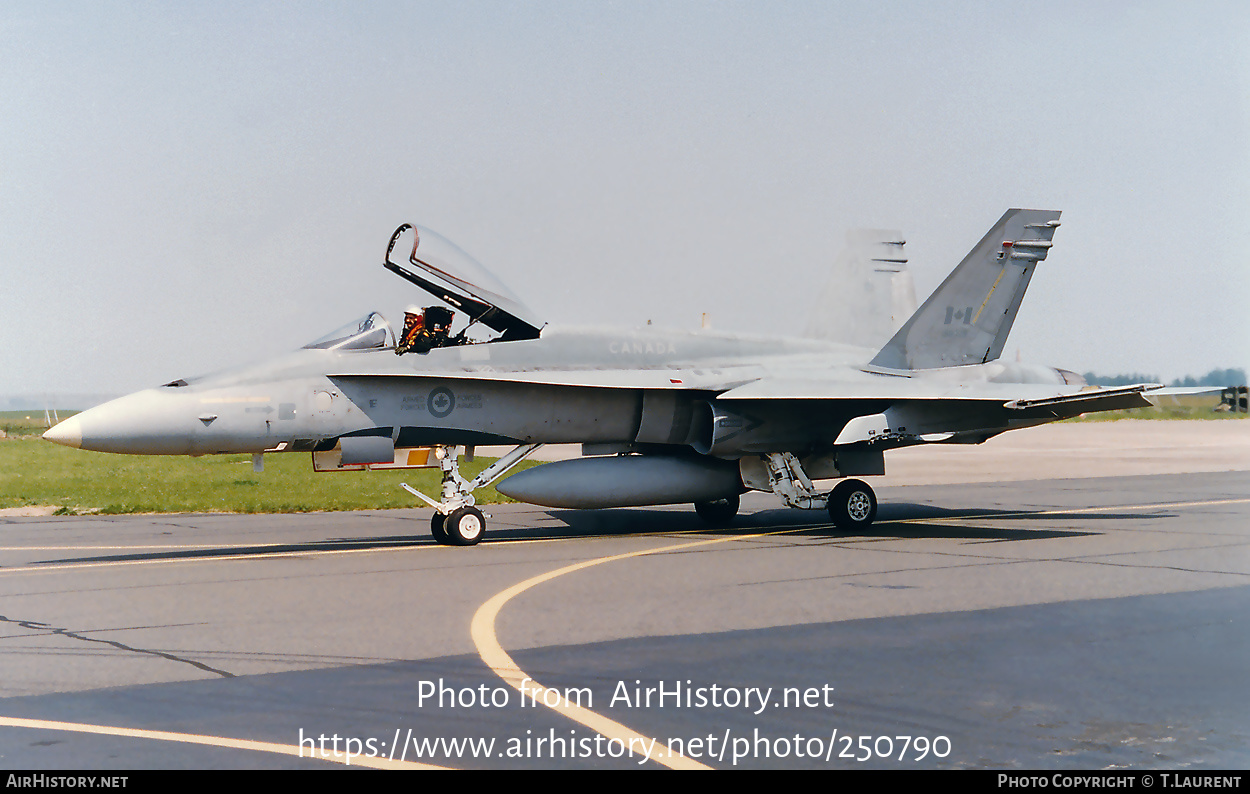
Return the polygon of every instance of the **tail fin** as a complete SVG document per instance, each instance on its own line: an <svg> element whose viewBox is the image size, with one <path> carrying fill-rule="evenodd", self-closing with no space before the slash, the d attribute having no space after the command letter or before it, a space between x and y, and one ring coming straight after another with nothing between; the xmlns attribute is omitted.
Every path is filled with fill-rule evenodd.
<svg viewBox="0 0 1250 794"><path fill-rule="evenodd" d="M903 249L904 241L899 230L856 229L847 231L846 246L833 264L828 281L821 293L817 313L811 319L803 336L875 348L888 340L915 311L917 305L913 283Z"/></svg>
<svg viewBox="0 0 1250 794"><path fill-rule="evenodd" d="M991 229L938 288L871 361L872 366L894 369L924 369L981 363L996 359L1000 356L1037 262L1046 258L1060 215L1060 211L1010 209Z"/></svg>

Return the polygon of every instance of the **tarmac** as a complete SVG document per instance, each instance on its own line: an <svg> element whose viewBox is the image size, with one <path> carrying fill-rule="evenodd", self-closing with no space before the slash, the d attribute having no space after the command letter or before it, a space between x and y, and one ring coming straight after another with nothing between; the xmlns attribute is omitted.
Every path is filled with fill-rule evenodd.
<svg viewBox="0 0 1250 794"><path fill-rule="evenodd" d="M891 475L875 479L881 506L877 523L863 534L842 534L818 513L782 509L771 495L750 494L732 527L708 531L688 507L586 511L493 505L487 539L476 548L439 547L429 535L429 509L283 515L171 515L0 517L0 764L7 769L316 768L336 765L432 768L1243 769L1250 752L1250 422L1162 422L1065 424L1010 434L977 447L895 451L887 457Z"/></svg>

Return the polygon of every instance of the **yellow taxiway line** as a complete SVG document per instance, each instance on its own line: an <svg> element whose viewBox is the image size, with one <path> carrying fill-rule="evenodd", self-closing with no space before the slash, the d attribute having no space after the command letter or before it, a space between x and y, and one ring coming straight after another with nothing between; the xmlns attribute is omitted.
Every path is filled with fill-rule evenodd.
<svg viewBox="0 0 1250 794"><path fill-rule="evenodd" d="M648 758L674 769L710 769L705 765L677 753L619 723L568 701L558 690L545 688L520 669L499 643L494 626L502 607L518 594L563 575L605 563L707 545L811 530L823 524L808 524L767 532L728 536L676 544L587 560L535 576L496 594L478 609L471 622L471 634L481 658L498 676L515 689L531 694L537 702L544 702L548 694L559 696L559 702L551 709L611 739L619 739L625 747L649 748ZM0 716L0 726L106 735L265 752L371 768L396 769L446 769L440 766L379 757L357 756L348 760L345 754L338 758L307 754L302 746L233 738L92 724L18 718ZM1250 498L1070 508L1039 511L1003 511L1003 515L1048 515L1240 504L1250 502ZM218 555L195 558L82 563L1 569L0 573L159 563L221 561L241 558L234 555ZM247 555L245 559L315 556L436 548L425 546L393 546L380 548L275 552ZM903 519L899 523L994 517L992 513L973 516L948 516L939 518ZM68 550L76 547L5 547L1 550ZM93 547L78 547L78 549L135 548L189 548L184 546ZM227 544L198 546L198 548L229 548ZM566 539L541 539L550 542ZM258 544L239 544L244 547Z"/></svg>
<svg viewBox="0 0 1250 794"><path fill-rule="evenodd" d="M336 759L334 752L324 758L315 748L311 751L300 745L290 745L252 740L90 724L6 717L0 717L0 727L52 730L173 742L272 753L314 760L322 760L345 765L381 769L433 770L446 768L435 765L396 760L380 756L370 757L362 755L348 757L346 753L339 753Z"/></svg>
<svg viewBox="0 0 1250 794"><path fill-rule="evenodd" d="M481 658L499 677L525 697L529 696L560 714L593 730L610 740L617 739L629 750L634 750L671 769L712 769L707 766L674 751L652 737L647 737L609 718L569 701L559 690L546 688L521 669L499 643L495 629L496 619L503 606L516 596L538 585L564 575L609 562L738 540L743 540L807 530L810 525L769 532L730 536L676 544L593 559L570 565L530 578L500 592L484 603L475 613L471 623L471 635Z"/></svg>

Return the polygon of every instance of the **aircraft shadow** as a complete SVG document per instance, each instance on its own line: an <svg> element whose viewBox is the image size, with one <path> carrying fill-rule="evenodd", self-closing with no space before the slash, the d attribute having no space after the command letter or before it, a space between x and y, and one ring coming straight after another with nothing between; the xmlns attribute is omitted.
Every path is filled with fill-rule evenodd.
<svg viewBox="0 0 1250 794"><path fill-rule="evenodd" d="M490 538L512 540L618 536L661 533L746 534L795 527L794 535L836 538L930 538L1008 540L1031 540L1092 535L1099 532L1022 526L1008 531L1000 526L955 525L945 522L956 519L983 520L1054 521L1059 518L1086 521L1158 519L1161 515L1124 512L1090 512L1079 509L1061 513L1018 510L984 509L953 509L921 504L892 503L880 507L875 524L865 530L847 532L833 525L822 511L807 511L784 508L769 509L737 516L727 527L710 527L693 512L645 509L567 510L545 511L560 524L544 527L491 529Z"/></svg>
<svg viewBox="0 0 1250 794"><path fill-rule="evenodd" d="M871 538L913 539L918 538L1000 541L1035 540L1096 535L1098 531L1029 527L1024 523L1016 529L975 525L978 520L1034 522L1061 519L1086 522L1155 520L1175 513L1093 512L1079 508L1061 512L972 508L954 509L914 503L892 503L880 506L876 521L868 530L846 531L834 526L823 512L776 508L738 515L727 527L710 527L692 511L649 509L551 510L541 512L555 521L551 524L521 527L507 526L507 515L498 515L484 542L618 537L670 533L728 536L794 528L790 535L836 539ZM32 564L53 564L247 557L307 552L386 549L437 545L428 529L428 517L413 518L417 530L411 535L337 539L227 548L185 549L43 560ZM946 523L953 520L966 520L966 524Z"/></svg>

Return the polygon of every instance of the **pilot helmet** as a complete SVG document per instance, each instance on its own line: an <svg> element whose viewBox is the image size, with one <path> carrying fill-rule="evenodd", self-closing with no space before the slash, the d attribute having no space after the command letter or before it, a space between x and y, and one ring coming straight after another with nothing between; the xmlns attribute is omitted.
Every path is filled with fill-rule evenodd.
<svg viewBox="0 0 1250 794"><path fill-rule="evenodd" d="M410 305L404 309L404 323L405 333L414 328L425 327L424 309L415 305Z"/></svg>

